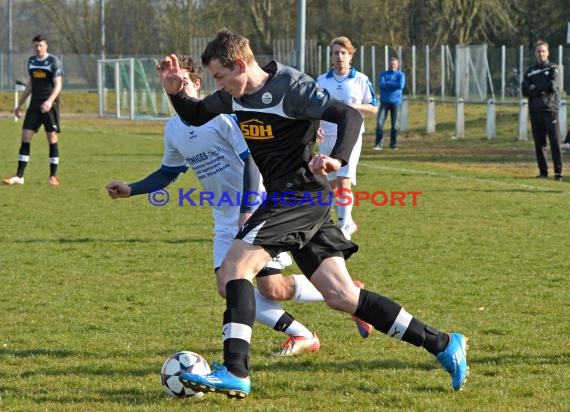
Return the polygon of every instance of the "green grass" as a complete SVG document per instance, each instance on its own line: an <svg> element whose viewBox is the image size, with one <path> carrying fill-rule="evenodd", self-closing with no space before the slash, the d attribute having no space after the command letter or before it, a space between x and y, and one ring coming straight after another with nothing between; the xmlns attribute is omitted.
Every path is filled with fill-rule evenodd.
<svg viewBox="0 0 570 412"><path fill-rule="evenodd" d="M162 152L162 123L119 121L63 115L61 141L60 188L47 185L47 146L42 132L35 137L24 187L0 187L0 277L3 281L0 290L0 409L4 411L146 411L227 410L231 407L254 411L351 410L570 410L570 332L568 220L569 182L535 181L536 168L531 142L516 142L516 113L501 114L499 139L488 141L485 137L484 108L468 106L466 139L453 140L453 106L438 106L438 133L425 136L421 103L413 106L410 132L401 134L399 151L372 152L371 119L359 169L357 191L421 191L417 206L375 207L367 201L353 210L361 231L354 237L361 251L349 260L350 272L372 289L394 298L416 317L444 330L460 330L469 336L471 375L463 392L451 392L449 378L428 353L377 333L363 341L348 317L319 304L285 304L286 309L321 335L321 352L285 360L270 357L284 336L257 325L252 346L253 395L240 402L209 394L200 402L168 400L159 383L159 370L166 356L178 350L195 350L210 360L221 358L220 330L224 301L216 295L211 264L212 223L209 208L169 205L153 208L145 196L112 202L103 188L112 179L136 180L159 166ZM21 125L4 116L0 123L4 135L0 163L3 176L14 173ZM196 180L188 173L169 189L197 187Z"/></svg>

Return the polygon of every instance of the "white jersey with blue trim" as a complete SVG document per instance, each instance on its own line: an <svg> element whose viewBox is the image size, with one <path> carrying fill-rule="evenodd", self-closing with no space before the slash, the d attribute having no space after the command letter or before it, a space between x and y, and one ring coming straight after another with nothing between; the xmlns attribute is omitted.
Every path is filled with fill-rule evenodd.
<svg viewBox="0 0 570 412"><path fill-rule="evenodd" d="M372 84L367 76L357 70L353 67L346 76L339 80L333 69L319 76L316 81L320 87L327 90L331 96L340 101L349 105L358 104L368 104L377 105L377 101ZM329 122L321 121L321 126L323 129L325 136L336 137L337 133L337 128L336 124ZM362 125L361 134L364 132L364 124Z"/></svg>
<svg viewBox="0 0 570 412"><path fill-rule="evenodd" d="M166 123L164 130L164 154L161 167L166 170L183 173L192 168L204 189L200 194L198 189L190 196L197 205L209 206L209 202L200 200L200 196L207 192L212 194L214 226L214 267L218 267L225 256L238 230L237 224L240 212L240 202L243 183L244 163L243 159L250 155L246 142L236 122L232 116L223 114L216 117L204 125L197 127L184 123L179 116L175 116ZM222 196L227 196L228 201L218 202ZM183 187L185 192L193 188ZM262 191L264 187L260 186L258 192Z"/></svg>

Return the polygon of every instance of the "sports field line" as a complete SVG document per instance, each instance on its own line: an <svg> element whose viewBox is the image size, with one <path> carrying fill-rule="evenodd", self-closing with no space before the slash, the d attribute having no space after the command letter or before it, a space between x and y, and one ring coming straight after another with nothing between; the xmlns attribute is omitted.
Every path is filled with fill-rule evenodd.
<svg viewBox="0 0 570 412"><path fill-rule="evenodd" d="M448 172L437 172L396 167L382 166L360 161L359 166L377 170L383 170L402 173L420 175L434 176L460 180L490 184L512 188L531 190L539 192L554 192L568 195L570 193L570 189L562 188L548 188L535 185L513 182L508 182L501 180L482 178L470 176L458 175ZM567 185L560 181L559 185Z"/></svg>

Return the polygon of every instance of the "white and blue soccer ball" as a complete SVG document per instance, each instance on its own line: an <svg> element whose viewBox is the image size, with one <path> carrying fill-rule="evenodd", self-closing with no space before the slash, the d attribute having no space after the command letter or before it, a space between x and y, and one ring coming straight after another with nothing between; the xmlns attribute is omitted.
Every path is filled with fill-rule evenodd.
<svg viewBox="0 0 570 412"><path fill-rule="evenodd" d="M196 392L189 388L184 387L178 377L184 373L202 374L204 375L210 373L211 370L206 360L199 354L189 351L181 351L175 353L168 358L164 363L161 370L161 382L164 390L167 395L174 398L183 398L192 397L199 398L205 395L200 392Z"/></svg>

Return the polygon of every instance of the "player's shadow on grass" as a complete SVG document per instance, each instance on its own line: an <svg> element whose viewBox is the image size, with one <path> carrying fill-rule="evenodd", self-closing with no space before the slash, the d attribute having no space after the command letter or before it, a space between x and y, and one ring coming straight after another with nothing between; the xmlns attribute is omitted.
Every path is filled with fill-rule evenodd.
<svg viewBox="0 0 570 412"><path fill-rule="evenodd" d="M467 193L471 192L476 193L530 193L553 194L559 194L570 193L570 190L566 190L551 188L520 188L516 189L512 188L498 189L490 189L488 188L482 189L464 188L456 187L458 188L434 189L430 189L429 192L438 192L443 193L450 192L460 192Z"/></svg>
<svg viewBox="0 0 570 412"><path fill-rule="evenodd" d="M59 238L57 239L18 239L13 241L13 243L20 244L56 243L65 244L97 243L111 243L115 244L128 243L134 244L139 243L154 243L177 244L189 244L194 243L201 244L205 242L210 242L211 238L174 239L139 239L135 238L125 239L109 239L87 238Z"/></svg>
<svg viewBox="0 0 570 412"><path fill-rule="evenodd" d="M42 349L44 348L36 349L16 350L12 350L4 348L0 350L0 358L6 356L17 358L27 358L31 357L44 356L60 358L66 358L79 355L76 352L67 350L57 349Z"/></svg>

